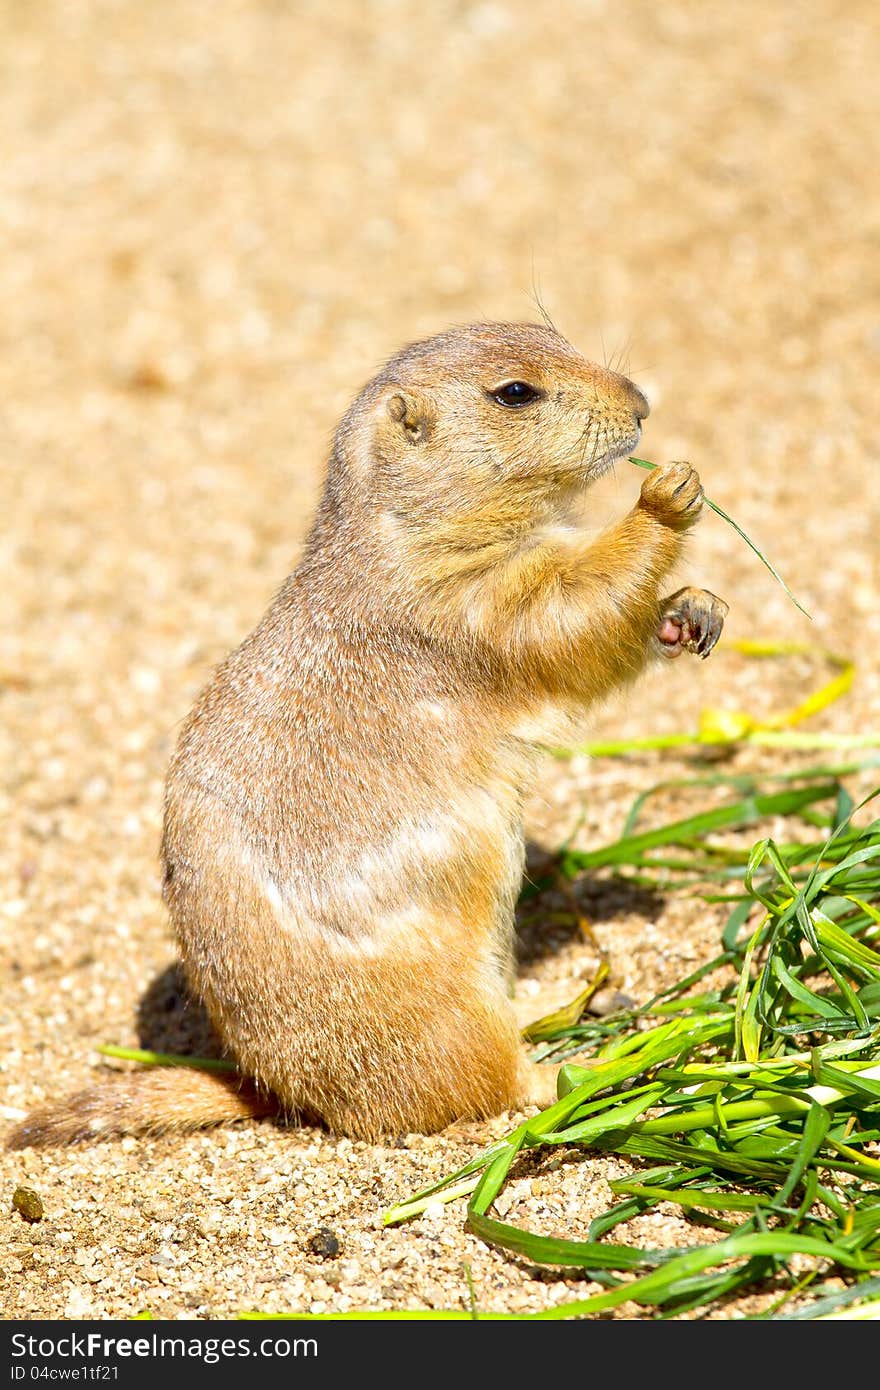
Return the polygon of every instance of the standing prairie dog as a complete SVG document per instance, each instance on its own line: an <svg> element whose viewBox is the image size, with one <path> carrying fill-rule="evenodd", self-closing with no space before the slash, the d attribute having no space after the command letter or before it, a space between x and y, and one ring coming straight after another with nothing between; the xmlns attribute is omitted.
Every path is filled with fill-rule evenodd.
<svg viewBox="0 0 880 1390"><path fill-rule="evenodd" d="M422 1130L555 1098L555 1070L528 1062L511 1007L514 908L523 869L522 800L534 771L529 733L550 715L576 713L637 676L653 653L710 652L720 633L727 605L707 592L688 588L662 600L660 590L700 512L703 492L695 469L679 462L647 475L633 510L596 540L586 538L572 512L588 485L636 446L648 402L628 379L589 363L548 326L483 323L454 329L401 350L361 392L338 427L321 503L301 561L254 631L217 671L185 724L168 776L163 844L164 890L188 978L247 1083L192 1071L166 1070L115 1078L26 1120L11 1137L15 1147L113 1132L196 1127L234 1117L280 1111L362 1139Z"/></svg>

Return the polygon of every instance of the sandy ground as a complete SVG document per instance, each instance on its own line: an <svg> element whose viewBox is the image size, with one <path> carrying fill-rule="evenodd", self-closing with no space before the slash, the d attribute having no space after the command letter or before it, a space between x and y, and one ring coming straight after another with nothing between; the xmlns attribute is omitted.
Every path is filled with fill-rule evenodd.
<svg viewBox="0 0 880 1390"><path fill-rule="evenodd" d="M0 349L4 620L0 642L4 835L0 847L0 1076L5 1120L96 1076L98 1043L199 1048L198 1018L182 1001L156 870L162 782L177 727L214 662L249 630L298 554L335 419L377 364L403 341L476 317L533 319L535 287L563 332L592 358L622 361L654 402L641 452L650 459L691 457L712 494L768 551L814 616L809 624L723 523L709 516L694 537L687 574L731 600L728 635L808 641L857 659L854 691L811 726L844 733L880 727L876 380L880 369L879 30L868 0L719 4L416 0L79 2L0 3ZM467 1302L466 1263L481 1307L537 1311L590 1286L492 1252L464 1232L460 1203L394 1231L380 1229L384 1208L465 1159L509 1126L509 1118L381 1148L256 1123L224 1132L0 1157L0 1302L6 1317L230 1316L240 1310L460 1307ZM826 675L821 662L796 659L759 667L722 646L708 664L680 661L601 713L593 731L611 737L693 728L704 705L765 711L792 703ZM619 985L637 998L714 952L722 917L696 899L641 901L594 883L582 891ZM551 848L583 817L578 843L594 846L615 835L635 793L694 764L651 757L543 766L529 833ZM621 1163L589 1158L521 1171L502 1202L506 1214L545 1231L582 1232ZM525 950L520 995L535 1014L575 994L596 963L589 947L550 921ZM595 498L597 524L628 507L642 478L624 464ZM670 1212L630 1231L634 1240L695 1242L700 1235ZM41 1193L47 1217L31 1228L10 1207L18 1183ZM320 1258L308 1242L324 1226L339 1237L338 1258ZM735 763L777 771L798 761L750 753Z"/></svg>

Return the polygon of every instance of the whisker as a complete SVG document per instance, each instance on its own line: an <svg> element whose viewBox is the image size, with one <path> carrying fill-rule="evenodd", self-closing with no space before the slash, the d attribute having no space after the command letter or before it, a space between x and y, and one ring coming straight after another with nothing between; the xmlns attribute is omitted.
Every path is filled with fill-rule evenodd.
<svg viewBox="0 0 880 1390"><path fill-rule="evenodd" d="M537 309L545 326L552 331L558 333L558 329L544 303L539 279L535 268L534 251L532 251L532 269L531 273L532 287L530 297Z"/></svg>

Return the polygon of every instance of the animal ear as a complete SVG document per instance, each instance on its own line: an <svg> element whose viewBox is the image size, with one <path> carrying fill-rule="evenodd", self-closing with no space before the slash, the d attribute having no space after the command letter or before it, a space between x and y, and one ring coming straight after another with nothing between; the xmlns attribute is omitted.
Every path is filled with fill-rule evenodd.
<svg viewBox="0 0 880 1390"><path fill-rule="evenodd" d="M410 391L394 390L387 400L387 414L398 425L410 444L416 445L424 441L430 433L433 423L433 415L426 399Z"/></svg>

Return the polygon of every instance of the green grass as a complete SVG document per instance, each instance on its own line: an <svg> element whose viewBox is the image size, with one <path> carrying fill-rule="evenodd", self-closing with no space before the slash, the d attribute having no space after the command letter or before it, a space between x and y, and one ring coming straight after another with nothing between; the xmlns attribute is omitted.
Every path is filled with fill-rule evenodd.
<svg viewBox="0 0 880 1390"><path fill-rule="evenodd" d="M544 1319L594 1316L628 1303L660 1318L706 1313L756 1290L771 1296L760 1317L876 1316L880 1307L880 1025L880 820L856 826L852 802L839 779L851 766L766 778L721 775L689 780L730 790L721 806L647 830L638 828L651 794L636 800L619 841L597 851L560 850L556 868L568 878L605 871L667 891L698 886L707 901L729 904L718 955L641 1007L604 1019L551 1016L528 1031L545 1039L537 1057L558 1060L576 1052L580 1062L562 1067L558 1102L454 1173L386 1214L388 1225L411 1218L429 1203L470 1193L466 1224L488 1244L534 1263L579 1273L601 1289L534 1316ZM634 1161L630 1176L610 1183L613 1200L580 1240L523 1229L492 1216L492 1206L512 1172L530 1171L549 1154L575 1157L584 1154L621 1154ZM700 1241L683 1249L643 1248L620 1239L632 1219L670 1202L692 1226ZM778 841L766 836L741 847L716 839L721 832L748 830L768 817L791 817L801 833Z"/></svg>

